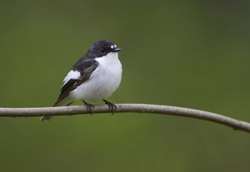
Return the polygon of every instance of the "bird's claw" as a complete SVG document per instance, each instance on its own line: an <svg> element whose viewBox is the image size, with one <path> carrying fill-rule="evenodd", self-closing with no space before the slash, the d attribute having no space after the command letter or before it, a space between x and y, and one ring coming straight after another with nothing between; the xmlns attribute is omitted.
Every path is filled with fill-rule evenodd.
<svg viewBox="0 0 250 172"><path fill-rule="evenodd" d="M87 107L87 112L88 110L91 114L92 116L92 108L94 108L94 105L88 103L83 100L84 103Z"/></svg>
<svg viewBox="0 0 250 172"><path fill-rule="evenodd" d="M103 100L105 103L106 104L108 105L110 110L112 110L112 116L114 113L114 108L116 108L118 107L114 104L106 100Z"/></svg>

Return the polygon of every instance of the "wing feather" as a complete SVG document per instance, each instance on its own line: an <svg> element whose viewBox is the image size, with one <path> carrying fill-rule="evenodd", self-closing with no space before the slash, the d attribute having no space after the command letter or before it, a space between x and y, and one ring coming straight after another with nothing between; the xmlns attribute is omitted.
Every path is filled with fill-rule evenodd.
<svg viewBox="0 0 250 172"><path fill-rule="evenodd" d="M85 82L89 79L91 75L97 67L98 66L98 62L94 60L91 59L87 60L81 59L72 67L72 71L76 72L77 70L80 74L80 75L79 79L76 74L77 73L73 73L76 75L71 75L75 77L69 78L71 77L67 75L64 80L65 82L62 87L61 89L61 93L58 98L54 105L55 106L68 95L71 91L75 89L80 85Z"/></svg>

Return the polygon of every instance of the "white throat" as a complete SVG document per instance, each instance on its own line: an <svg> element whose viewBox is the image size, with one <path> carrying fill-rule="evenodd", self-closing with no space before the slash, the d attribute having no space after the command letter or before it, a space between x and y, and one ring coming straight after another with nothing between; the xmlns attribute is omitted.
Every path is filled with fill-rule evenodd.
<svg viewBox="0 0 250 172"><path fill-rule="evenodd" d="M95 58L95 60L99 62L99 65L103 66L104 65L109 65L106 67L110 66L114 66L113 67L120 64L120 62L118 58L118 53L116 52L111 52L109 53L105 56L99 58Z"/></svg>

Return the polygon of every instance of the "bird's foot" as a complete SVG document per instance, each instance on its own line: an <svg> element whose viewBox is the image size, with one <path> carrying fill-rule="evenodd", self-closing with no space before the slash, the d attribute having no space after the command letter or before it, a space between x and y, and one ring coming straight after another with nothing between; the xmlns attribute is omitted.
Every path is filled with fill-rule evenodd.
<svg viewBox="0 0 250 172"><path fill-rule="evenodd" d="M106 102L104 103L108 105L110 110L112 110L112 116L114 113L114 108L116 108L118 107L114 104L108 101L103 99L104 102Z"/></svg>
<svg viewBox="0 0 250 172"><path fill-rule="evenodd" d="M83 100L82 100L87 107L87 112L88 110L91 114L92 116L92 108L94 108L94 105L88 103Z"/></svg>

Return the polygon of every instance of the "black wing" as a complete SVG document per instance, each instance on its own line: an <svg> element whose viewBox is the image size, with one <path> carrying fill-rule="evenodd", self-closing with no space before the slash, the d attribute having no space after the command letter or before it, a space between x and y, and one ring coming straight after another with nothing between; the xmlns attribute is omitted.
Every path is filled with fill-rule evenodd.
<svg viewBox="0 0 250 172"><path fill-rule="evenodd" d="M61 89L61 93L59 97L55 103L54 106L55 106L69 94L69 92L70 92L75 89L80 85L89 79L91 75L97 67L98 66L98 62L92 59L84 60L86 59L80 58L72 68L73 71L79 71L81 75L79 79L71 79L67 81L68 82L64 84Z"/></svg>

